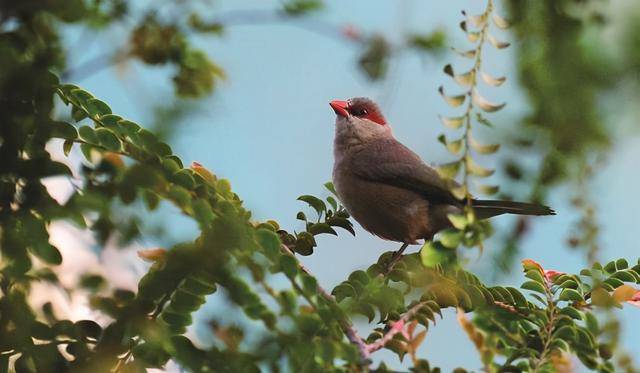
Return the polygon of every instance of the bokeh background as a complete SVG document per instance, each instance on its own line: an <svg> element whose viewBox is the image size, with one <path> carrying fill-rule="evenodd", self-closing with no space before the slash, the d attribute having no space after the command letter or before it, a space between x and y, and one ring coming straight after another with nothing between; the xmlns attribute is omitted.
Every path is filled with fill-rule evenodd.
<svg viewBox="0 0 640 373"><path fill-rule="evenodd" d="M192 35L189 39L225 71L226 78L217 82L212 94L200 99L176 98L171 77L175 66L150 67L134 60L112 56L113 45L127 49L130 26L126 20L101 31L66 25L62 31L68 51L66 81L79 84L112 106L118 114L161 131L182 159L196 161L228 179L257 219L274 219L290 230L303 227L294 216L305 206L295 198L303 194L327 195L321 184L331 179L334 117L328 101L364 95L378 102L399 139L429 162L442 163L452 159L436 138L445 130L437 116L453 113L436 91L442 83L450 92L458 89L442 71L447 62L462 70L467 63L449 48L468 49L469 43L458 27L463 9L474 14L485 7L482 1L325 1L322 8L302 17L278 18L270 15L283 4L277 1L194 1L192 5L204 19L220 19L227 23L221 35ZM495 219L495 232L481 256L476 249L465 254L468 265L490 284L511 285L522 283L519 260L531 257L550 269L574 273L588 264L588 250L599 260L622 257L638 258L637 230L640 226L640 199L637 195L640 140L637 116L639 59L635 59L635 32L639 26L640 4L632 0L560 2L568 18L579 25L579 30L553 29L554 25L535 4L513 1L496 3L501 14L517 16L516 8L526 6L546 33L522 27L494 33L513 45L505 50L487 49L483 63L487 72L508 77L500 88L483 88L483 93L494 102L507 102L506 108L490 116L495 128L480 128L480 139L504 143L498 155L483 158L481 163L498 169L491 182L502 185L503 192L518 199L542 199L556 210L559 215L520 222L508 215ZM166 247L194 236L198 228L168 205L139 223L142 234L126 251L100 247L86 234L60 223L51 235L66 256L61 270L70 280L89 266L101 267L118 286L133 287L146 266L134 254L138 248ZM374 263L382 252L395 249L395 244L377 239L357 226L356 235L322 236L313 255L301 258L326 288L332 288L353 271ZM452 310L429 331L421 352L433 364L447 371L459 366L478 369L482 366L473 346L457 323ZM207 322L213 315L232 321L237 316L222 298L215 294L199 312L190 333L203 343L212 341ZM633 355L640 355L640 310L632 307L621 309L624 346ZM383 37L391 51L385 58L384 74L367 74L360 62L377 34ZM135 1L132 17L153 11L160 20L179 16L188 2ZM591 123L557 121L557 113L583 111L587 121L595 121L607 138L599 143L584 139ZM556 162L559 152L564 163L557 180L545 184L534 178L518 178L517 171L534 174L548 162ZM443 48L416 49L406 45L409 35L444 35ZM85 299L60 299L68 313L80 317L90 312ZM531 113L547 110L550 130L532 127ZM61 198L72 189L72 180L51 180L49 186ZM564 69L576 68L577 82L569 70L566 81L553 80L561 77L551 57L555 55ZM404 367L392 353L381 352L377 358L384 358L393 369ZM557 99L542 102L535 96L544 90L557 90ZM571 100L588 92L592 100L586 108ZM573 147L552 140L567 125L563 141L578 145ZM540 64L538 71L527 70L527 59ZM514 231L525 224L527 233L514 239ZM596 73L590 75L580 70L587 63ZM530 84L541 76L549 77L545 84ZM518 242L505 250L506 242ZM571 202L581 195L585 201ZM594 234L585 239L586 230Z"/></svg>

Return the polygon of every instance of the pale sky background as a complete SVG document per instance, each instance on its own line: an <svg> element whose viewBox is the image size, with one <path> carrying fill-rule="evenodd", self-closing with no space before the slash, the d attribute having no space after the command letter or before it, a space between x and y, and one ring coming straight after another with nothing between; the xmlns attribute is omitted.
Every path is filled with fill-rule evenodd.
<svg viewBox="0 0 640 373"><path fill-rule="evenodd" d="M228 178L256 219L276 219L287 230L301 229L294 216L304 205L295 199L302 194L327 195L321 184L331 179L334 114L327 105L330 100L366 95L379 102L397 137L429 162L440 163L451 159L435 138L444 130L436 115L452 113L437 93L437 87L444 82L451 92L458 88L441 72L446 62L462 67L465 61L447 51L437 60L409 52L393 59L387 80L372 84L355 68L359 50L348 43L283 24L233 26L221 37L198 38L195 42L226 70L228 78L212 96L198 102L199 110L175 125L180 129L170 145L185 162L198 161L222 177ZM637 235L631 234L640 228L640 201L637 197L637 162L640 157L640 138L634 129L634 114L621 114L617 120L619 133L605 167L591 182L591 193L596 197L601 225L602 260L625 257L634 262L638 258ZM351 24L364 30L383 32L393 40L400 40L404 31L429 32L439 26L447 29L451 45L465 50L468 46L457 26L461 18L460 10L478 11L485 4L479 1L335 1L326 1L326 9L312 17L337 26ZM70 79L111 105L113 112L143 124L152 121L152 108L168 100L172 93L169 68L148 68L133 62L124 69L109 68L80 81ZM317 276L324 287L330 289L357 269L366 269L384 251L395 250L397 245L375 238L357 226L357 236L321 237L314 255L301 259ZM530 234L518 259L533 258L548 268L566 272L577 272L586 264L581 254L567 249L564 243L577 215L569 209L570 190L563 188L554 191L549 200L559 215L534 220ZM481 367L475 349L458 326L452 310L429 331L421 350L431 364L447 371L459 366L475 371ZM526 99L515 78L513 49L497 52L490 47L484 61L488 73L509 77L504 87L482 90L493 101L508 101L507 108L491 117L497 125L494 131L483 131L480 138L487 139L509 129L528 109ZM122 44L124 34L116 31L93 41L70 55L71 66ZM158 218L173 228L172 239L192 239L196 233L195 226L179 216L176 210L166 207ZM269 9L278 5L277 1L216 1L210 9L203 8L203 17L235 9ZM620 313L626 320L625 344L636 356L640 355L640 343L630 331L640 329L640 308L626 307ZM206 339L205 323L210 315L233 313L214 295L198 314L193 333ZM493 271L491 257L500 247L489 242L481 258L472 252L471 268L489 282ZM518 267L510 277L500 279L497 284L517 286L524 281ZM383 352L374 355L385 358L391 368L403 369L394 354ZM147 236L138 246L169 245ZM612 1L617 16L632 1ZM499 217L495 227L509 227L513 217ZM78 29L67 31L69 42L79 39ZM493 163L489 157L482 160L486 166ZM498 183L502 180L499 174L491 179ZM510 39L503 32L495 32L504 39ZM130 271L132 265L123 265L123 271ZM65 261L74 258L65 254Z"/></svg>

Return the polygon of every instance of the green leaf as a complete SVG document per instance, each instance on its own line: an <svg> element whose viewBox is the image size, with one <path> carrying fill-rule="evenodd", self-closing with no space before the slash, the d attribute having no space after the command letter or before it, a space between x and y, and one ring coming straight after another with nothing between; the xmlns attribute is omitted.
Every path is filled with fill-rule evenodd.
<svg viewBox="0 0 640 373"><path fill-rule="evenodd" d="M457 83L464 87L470 86L474 83L475 77L475 73L473 69L465 73L459 74L455 74L454 70L450 64L447 64L444 68L444 73L452 77Z"/></svg>
<svg viewBox="0 0 640 373"><path fill-rule="evenodd" d="M336 226L346 230L354 236L355 236L355 229L354 231L353 225L348 219L340 217L334 216L333 216L329 219L327 219L327 223L332 226Z"/></svg>
<svg viewBox="0 0 640 373"><path fill-rule="evenodd" d="M95 130L95 133L101 146L102 146L108 150L116 152L121 150L121 142L114 133L110 130L106 128L99 128Z"/></svg>
<svg viewBox="0 0 640 373"><path fill-rule="evenodd" d="M353 272L348 276L348 280L351 282L357 282L363 285L369 284L370 278L369 276L365 271L359 270Z"/></svg>
<svg viewBox="0 0 640 373"><path fill-rule="evenodd" d="M560 292L559 300L566 301L580 302L584 301L584 299L581 294L577 291L573 289L563 289L561 293Z"/></svg>
<svg viewBox="0 0 640 373"><path fill-rule="evenodd" d="M338 209L338 204L336 200L331 196L327 196L326 199L327 201L333 209L334 211Z"/></svg>
<svg viewBox="0 0 640 373"><path fill-rule="evenodd" d="M529 278L541 284L544 284L546 280L543 278L542 274L538 268L532 268L534 269L530 269L526 270L525 277Z"/></svg>
<svg viewBox="0 0 640 373"><path fill-rule="evenodd" d="M334 195L337 195L334 184L332 182L328 182L324 184L324 187L330 192Z"/></svg>
<svg viewBox="0 0 640 373"><path fill-rule="evenodd" d="M140 131L140 126L134 122L127 120L123 119L118 121L118 124L123 130L130 138L136 137L136 139L139 135L138 134L139 129Z"/></svg>
<svg viewBox="0 0 640 373"><path fill-rule="evenodd" d="M335 297L337 302L341 302L344 298L356 298L357 294L355 288L351 284L347 282L343 282L337 286L333 289L332 293Z"/></svg>
<svg viewBox="0 0 640 373"><path fill-rule="evenodd" d="M623 281L622 281L617 278L613 277L610 277L605 280L604 279L604 284L608 284L609 285L614 289L624 285Z"/></svg>
<svg viewBox="0 0 640 373"><path fill-rule="evenodd" d="M468 223L467 217L465 215L461 214L448 214L447 216L449 220L455 228L459 230L463 230L467 227Z"/></svg>
<svg viewBox="0 0 640 373"><path fill-rule="evenodd" d="M146 205L149 210L152 211L156 209L158 205L160 200L157 194L151 191L145 190L143 193L143 198Z"/></svg>
<svg viewBox="0 0 640 373"><path fill-rule="evenodd" d="M294 278L298 271L298 265L297 260L293 257L289 255L280 255L280 266L283 272L286 276L290 278Z"/></svg>
<svg viewBox="0 0 640 373"><path fill-rule="evenodd" d="M615 278L624 282L637 282L637 278L634 271L628 270L622 270L624 271L619 271L613 274L611 277Z"/></svg>
<svg viewBox="0 0 640 373"><path fill-rule="evenodd" d="M68 156L74 144L74 142L70 140L66 140L63 144L63 152L65 156Z"/></svg>
<svg viewBox="0 0 640 373"><path fill-rule="evenodd" d="M111 114L112 112L108 105L99 99L91 98L85 102L84 106L87 111L92 118L97 119L102 115Z"/></svg>
<svg viewBox="0 0 640 373"><path fill-rule="evenodd" d="M169 310L164 310L161 315L161 319L170 325L174 327L174 331L184 330L184 328L192 323L191 315L187 313L183 313L173 312Z"/></svg>
<svg viewBox="0 0 640 373"><path fill-rule="evenodd" d="M605 265L603 269L607 272L611 274L616 272L617 270L616 263L615 261L611 261Z"/></svg>
<svg viewBox="0 0 640 373"><path fill-rule="evenodd" d="M192 175L190 169L181 169L172 175L172 179L176 184L180 185L189 190L194 189L195 185L195 180Z"/></svg>
<svg viewBox="0 0 640 373"><path fill-rule="evenodd" d="M451 259L454 252L445 248L438 244L431 241L427 241L422 247L419 253L423 265L428 268L433 268L439 265L447 262Z"/></svg>
<svg viewBox="0 0 640 373"><path fill-rule="evenodd" d="M201 226L207 227L214 220L215 216L213 212L211 207L208 202L202 199L198 199L192 202L192 206L196 220L201 224Z"/></svg>
<svg viewBox="0 0 640 373"><path fill-rule="evenodd" d="M442 143L446 147L449 152L455 155L459 153L462 148L463 143L463 139L453 140L455 141L448 142L444 134L442 134L438 137L438 141Z"/></svg>
<svg viewBox="0 0 640 373"><path fill-rule="evenodd" d="M295 252L305 256L311 255L313 253L313 249L316 245L316 243L313 235L308 232L300 232L297 236L295 244Z"/></svg>
<svg viewBox="0 0 640 373"><path fill-rule="evenodd" d="M460 169L460 165L461 163L460 160L448 163L438 166L437 170L441 177L445 178L446 179L453 179L458 173Z"/></svg>
<svg viewBox="0 0 640 373"><path fill-rule="evenodd" d="M74 99L79 104L83 106L85 106L86 102L89 100L94 98L94 96L90 93L82 89L78 88L70 90L70 97Z"/></svg>
<svg viewBox="0 0 640 373"><path fill-rule="evenodd" d="M560 312L560 313L568 316L574 319L578 320L582 320L583 318L583 313L575 308L571 306L570 306L563 308Z"/></svg>
<svg viewBox="0 0 640 373"><path fill-rule="evenodd" d="M67 140L76 140L78 133L74 126L66 122L58 121L52 121L51 124L51 136L55 138L59 138Z"/></svg>
<svg viewBox="0 0 640 373"><path fill-rule="evenodd" d="M81 126L78 130L81 139L82 139L88 143L93 144L99 144L98 138L93 128L88 126Z"/></svg>
<svg viewBox="0 0 640 373"><path fill-rule="evenodd" d="M194 294L202 295L206 295L214 293L217 289L215 281L209 273L202 271L193 274L186 278L184 282L180 286L185 289L185 290Z"/></svg>
<svg viewBox="0 0 640 373"><path fill-rule="evenodd" d="M317 292L318 290L318 285L317 280L313 277L306 274L303 274L301 277L304 291L312 294Z"/></svg>
<svg viewBox="0 0 640 373"><path fill-rule="evenodd" d="M258 229L256 232L256 238L259 244L265 251L268 257L275 258L280 251L280 247L281 243L277 235L273 232L269 230L265 229Z"/></svg>
<svg viewBox="0 0 640 373"><path fill-rule="evenodd" d="M42 242L42 241L35 244L31 247L31 252L39 258L45 262L52 265L59 265L62 261L62 257L58 249L47 242Z"/></svg>
<svg viewBox="0 0 640 373"><path fill-rule="evenodd" d="M541 283L534 281L525 281L521 286L522 290L523 289L534 291L542 294L546 294L546 291L544 287Z"/></svg>
<svg viewBox="0 0 640 373"><path fill-rule="evenodd" d="M285 13L291 16L299 16L322 8L323 4L321 0L289 0L283 4L283 9Z"/></svg>
<svg viewBox="0 0 640 373"><path fill-rule="evenodd" d="M123 127L118 124L122 119L120 116L112 114L107 114L100 117L98 121L106 128L114 132L116 135L124 137L128 134Z"/></svg>
<svg viewBox="0 0 640 373"><path fill-rule="evenodd" d="M354 307L354 312L361 314L367 317L369 322L373 321L375 317L375 310L373 306L367 303L357 303Z"/></svg>
<svg viewBox="0 0 640 373"><path fill-rule="evenodd" d="M467 190L465 186L463 185L459 185L461 186L451 188L451 191L454 196L458 199L461 200L467 197Z"/></svg>
<svg viewBox="0 0 640 373"><path fill-rule="evenodd" d="M92 155L94 149L95 149L92 145L88 144L81 144L80 147L81 151L85 158L88 162L93 162Z"/></svg>
<svg viewBox="0 0 640 373"><path fill-rule="evenodd" d="M326 206L324 202L320 199L316 197L309 195L303 195L299 197L298 196L298 200L305 202L309 205L320 215L324 212L326 212Z"/></svg>
<svg viewBox="0 0 640 373"><path fill-rule="evenodd" d="M616 269L618 270L622 270L627 269L629 265L626 259L622 258L616 261Z"/></svg>
<svg viewBox="0 0 640 373"><path fill-rule="evenodd" d="M309 232L314 235L325 233L332 234L337 236L338 235L336 231L328 224L324 223L318 223L314 224L311 224L308 229Z"/></svg>
<svg viewBox="0 0 640 373"><path fill-rule="evenodd" d="M556 338L560 338L566 341L573 341L576 336L576 332L575 332L574 328L568 325L565 325L556 330L552 335Z"/></svg>
<svg viewBox="0 0 640 373"><path fill-rule="evenodd" d="M187 313L192 312L198 310L205 301L203 296L194 294L189 292L182 289L179 289L173 293L169 307L167 310L172 310L178 313Z"/></svg>
<svg viewBox="0 0 640 373"><path fill-rule="evenodd" d="M521 293L516 289L512 287L506 287L506 290L510 293L514 300L516 306L521 307L526 307L527 303L526 299L522 293Z"/></svg>
<svg viewBox="0 0 640 373"><path fill-rule="evenodd" d="M91 338L98 339L102 332L102 328L99 324L94 321L90 320L80 320L75 323L76 327L81 331L83 335Z"/></svg>
<svg viewBox="0 0 640 373"><path fill-rule="evenodd" d="M453 249L459 246L461 240L464 233L454 229L447 229L439 232L439 240L445 248Z"/></svg>
<svg viewBox="0 0 640 373"><path fill-rule="evenodd" d="M162 368L171 357L171 355L164 349L162 344L158 342L144 342L135 346L132 350L133 357L135 362L144 362L143 366L151 368ZM133 371L122 369L124 371L133 373ZM142 370L147 371L143 367Z"/></svg>

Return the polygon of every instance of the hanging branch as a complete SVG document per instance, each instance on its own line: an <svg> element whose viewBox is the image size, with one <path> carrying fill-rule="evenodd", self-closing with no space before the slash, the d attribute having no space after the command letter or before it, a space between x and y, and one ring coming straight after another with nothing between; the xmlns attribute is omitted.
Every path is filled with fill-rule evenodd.
<svg viewBox="0 0 640 373"><path fill-rule="evenodd" d="M454 161L440 166L438 170L442 177L450 181L452 194L459 199L466 201L464 215L452 215L448 217L455 229L441 233L441 242L445 247L453 249L461 243L468 247L477 246L482 250L482 242L490 230L487 224L476 220L474 212L471 207L472 199L470 183L472 177L483 178L491 176L496 170L481 166L473 158L473 154L492 154L498 151L500 144L483 144L473 137L473 125L478 123L488 126L492 126L482 113L496 112L504 107L505 103L497 104L490 102L479 93L479 77L485 85L498 87L506 81L506 77L493 77L482 70L482 56L487 43L498 49L505 49L510 44L498 40L490 32L490 25L493 24L501 29L507 28L508 24L503 18L495 14L493 0L488 0L484 13L477 15L468 15L463 11L465 18L459 25L475 48L464 51L453 49L458 55L473 61L472 67L464 73L456 73L450 63L444 67L444 72L466 91L457 95L446 95L443 85L439 87L439 92L448 105L455 108L466 104L463 115L450 117L440 116L440 120L445 126L454 130L462 129L463 133L456 139L448 138L445 134L441 134L438 139L450 153L458 158ZM486 195L498 193L498 186L493 185L477 184L477 189ZM452 181L462 171L463 175L462 183L458 184Z"/></svg>
<svg viewBox="0 0 640 373"><path fill-rule="evenodd" d="M501 29L507 28L508 24L504 19L494 13L493 0L488 0L486 10L480 15L469 16L463 11L466 19L459 24L470 42L475 44L475 48L465 51L453 50L462 57L473 60L473 65L469 71L457 74L451 65L447 64L444 68L444 72L453 78L455 82L467 90L462 94L452 96L445 94L443 86L439 87L439 92L449 106L458 107L467 102L463 115L455 117L439 117L446 127L454 129L463 129L463 135L455 140L450 140L443 134L439 137L439 141L444 144L449 152L459 157L456 161L443 165L439 170L444 177L452 179L457 175L462 167L463 178L462 185L452 188L452 191L456 197L467 200L467 206L470 207L471 198L470 187L470 180L472 176L482 178L491 176L495 170L483 167L473 161L472 150L479 154L493 154L499 149L499 144L483 144L474 139L472 131L474 123L478 123L490 126L490 122L483 116L482 112L495 112L503 108L505 104L495 104L483 97L478 90L479 76L486 85L497 87L501 85L506 81L505 77L494 77L482 71L482 56L484 48L487 42L499 50L509 47L508 43L499 41L488 32L491 22ZM495 194L498 190L498 186L480 185L478 187L484 194Z"/></svg>

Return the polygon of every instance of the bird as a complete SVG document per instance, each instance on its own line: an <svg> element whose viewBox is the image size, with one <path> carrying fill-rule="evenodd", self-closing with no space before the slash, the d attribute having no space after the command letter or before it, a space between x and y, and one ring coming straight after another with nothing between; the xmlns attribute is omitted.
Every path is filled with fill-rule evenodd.
<svg viewBox="0 0 640 373"><path fill-rule="evenodd" d="M410 244L416 244L421 240L431 240L435 234L452 225L447 215L463 213L466 200L457 198L451 191L451 182L455 187L460 185L441 176L435 168L427 164L414 152L397 140L393 135L391 126L386 120L377 104L368 98L357 97L346 100L332 100L330 105L336 115L334 145L333 182L337 196L348 212L365 230L383 239L402 243L401 252ZM494 200L471 199L470 203L476 216L481 220L504 214L531 215L556 215L550 207L534 203Z"/></svg>

